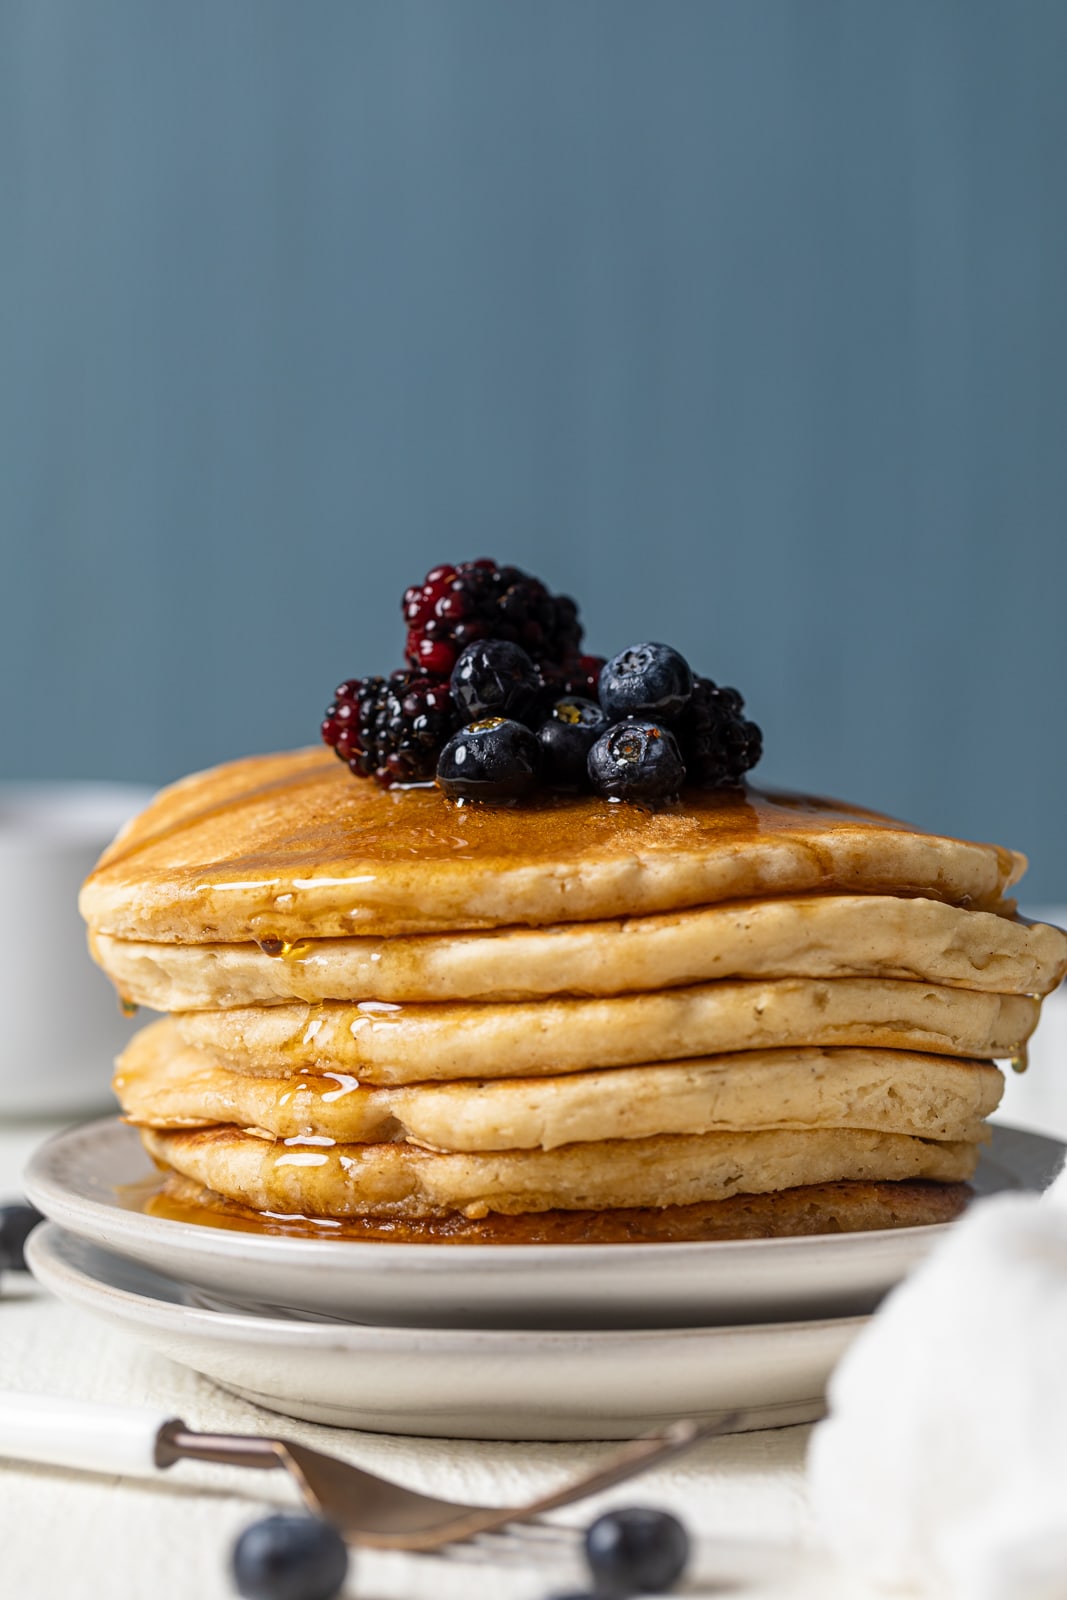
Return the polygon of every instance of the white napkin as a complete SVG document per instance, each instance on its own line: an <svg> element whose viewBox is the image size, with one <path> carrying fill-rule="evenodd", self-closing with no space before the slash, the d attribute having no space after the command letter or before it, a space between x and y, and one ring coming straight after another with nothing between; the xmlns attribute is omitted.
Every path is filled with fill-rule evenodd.
<svg viewBox="0 0 1067 1600"><path fill-rule="evenodd" d="M824 1536L839 1557L877 1583L960 1600L1067 1600L1067 1168L1044 1197L1002 1196L977 1203L908 1281L895 1291L845 1357L829 1385L830 1416L814 1433L808 1462L813 1505Z"/></svg>

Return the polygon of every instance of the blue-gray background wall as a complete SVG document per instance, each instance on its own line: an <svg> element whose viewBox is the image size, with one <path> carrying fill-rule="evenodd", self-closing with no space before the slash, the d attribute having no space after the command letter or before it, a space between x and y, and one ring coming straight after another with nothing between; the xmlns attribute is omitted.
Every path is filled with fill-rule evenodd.
<svg viewBox="0 0 1067 1600"><path fill-rule="evenodd" d="M767 736L766 778L850 796L943 829L1007 841L1032 853L1032 897L1067 899L1063 717L1067 482L1067 5L1056 0L223 0L0 0L0 696L0 776L105 775L162 780L230 755L314 739L321 709L339 677L400 664L399 592L439 559L491 554L528 566L582 601L591 646L610 652L642 636L673 639L709 674L740 685Z"/></svg>

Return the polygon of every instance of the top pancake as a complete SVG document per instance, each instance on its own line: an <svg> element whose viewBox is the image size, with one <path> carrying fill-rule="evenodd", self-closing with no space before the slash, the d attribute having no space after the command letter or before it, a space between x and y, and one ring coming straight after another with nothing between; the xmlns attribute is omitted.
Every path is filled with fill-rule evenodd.
<svg viewBox="0 0 1067 1600"><path fill-rule="evenodd" d="M434 787L386 790L355 778L327 751L307 750L245 759L187 778L158 795L109 848L82 890L81 909L92 931L127 939L198 944L440 932L520 924L537 925L667 911L725 900L829 890L923 895L953 904L994 907L1025 868L1025 857L998 847L925 834L890 818L836 801L748 788L731 792L691 792L655 813L593 797L540 796L522 807L455 806Z"/></svg>

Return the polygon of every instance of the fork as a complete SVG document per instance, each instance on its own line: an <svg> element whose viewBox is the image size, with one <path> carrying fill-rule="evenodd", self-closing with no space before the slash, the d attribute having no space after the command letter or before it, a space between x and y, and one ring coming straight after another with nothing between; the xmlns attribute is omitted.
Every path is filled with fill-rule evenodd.
<svg viewBox="0 0 1067 1600"><path fill-rule="evenodd" d="M426 1552L503 1531L511 1525L536 1523L544 1513L573 1503L625 1481L688 1450L700 1441L731 1431L741 1418L737 1412L704 1423L684 1419L626 1444L602 1466L557 1491L516 1507L485 1507L425 1495L302 1444L271 1437L203 1433L190 1430L182 1420L139 1409L12 1393L0 1394L0 1456L100 1473L142 1477L186 1459L264 1470L286 1469L309 1510L333 1523L348 1543L386 1549Z"/></svg>

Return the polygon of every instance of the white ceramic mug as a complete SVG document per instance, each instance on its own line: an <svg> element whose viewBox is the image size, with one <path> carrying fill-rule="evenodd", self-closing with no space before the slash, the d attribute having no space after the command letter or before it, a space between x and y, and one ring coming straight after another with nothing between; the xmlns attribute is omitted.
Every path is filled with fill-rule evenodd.
<svg viewBox="0 0 1067 1600"><path fill-rule="evenodd" d="M136 1025L123 1015L114 988L88 955L85 928L77 909L78 890L100 854L126 820L143 808L153 791L139 787L86 782L0 783L0 1120L38 1115L79 1114L113 1108L109 1087L113 1061Z"/></svg>

